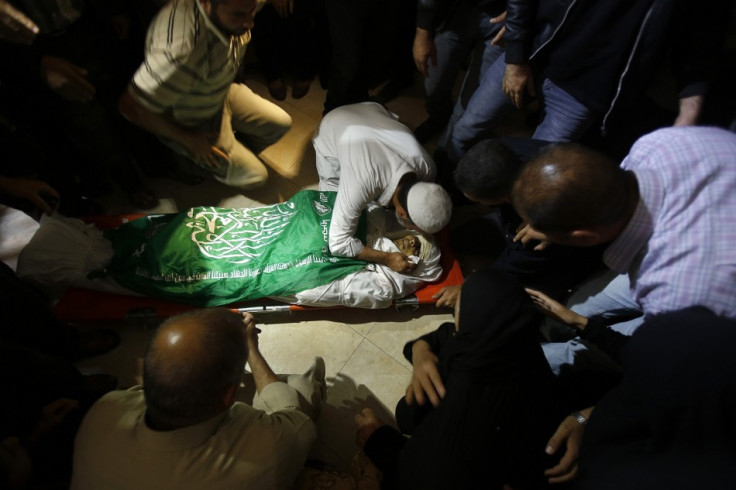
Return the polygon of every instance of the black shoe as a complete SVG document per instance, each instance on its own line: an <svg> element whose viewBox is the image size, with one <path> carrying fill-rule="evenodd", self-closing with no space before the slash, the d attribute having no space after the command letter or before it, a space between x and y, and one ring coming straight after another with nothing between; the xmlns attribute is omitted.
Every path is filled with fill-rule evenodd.
<svg viewBox="0 0 736 490"><path fill-rule="evenodd" d="M413 80L396 80L392 79L380 89L378 93L371 97L371 101L377 102L384 105L399 96L402 92L413 84Z"/></svg>
<svg viewBox="0 0 736 490"><path fill-rule="evenodd" d="M292 96L294 99L298 99L302 98L307 95L309 91L311 83L311 79L306 79L302 80L297 80L294 84L292 91Z"/></svg>
<svg viewBox="0 0 736 490"><path fill-rule="evenodd" d="M425 143L440 133L444 128L446 124L446 121L441 121L434 118L430 117L427 119L414 129L414 135L420 143Z"/></svg>
<svg viewBox="0 0 736 490"><path fill-rule="evenodd" d="M279 101L285 101L287 93L286 91L286 87L281 79L276 79L268 82L268 90L272 98Z"/></svg>

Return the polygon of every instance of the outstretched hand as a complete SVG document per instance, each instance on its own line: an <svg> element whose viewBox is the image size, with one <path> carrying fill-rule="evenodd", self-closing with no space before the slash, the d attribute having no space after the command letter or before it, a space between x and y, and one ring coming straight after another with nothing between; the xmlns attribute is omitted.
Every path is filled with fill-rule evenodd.
<svg viewBox="0 0 736 490"><path fill-rule="evenodd" d="M549 483L560 483L572 480L577 476L578 470L577 461L584 432L584 425L578 422L574 416L571 415L566 417L548 442L545 451L548 455L552 455L556 453L564 443L566 448L564 453L558 464L551 468L547 469L544 473L548 478ZM593 407L580 411L587 417L592 413Z"/></svg>
<svg viewBox="0 0 736 490"><path fill-rule="evenodd" d="M407 388L405 398L407 404L413 404L416 399L418 405L423 405L427 397L433 406L439 405L441 398L444 398L446 391L437 367L438 363L438 358L431 350L428 343L422 340L417 340L412 347L412 360L413 370L411 382Z"/></svg>
<svg viewBox="0 0 736 490"><path fill-rule="evenodd" d="M582 330L587 326L588 318L578 314L540 291L529 288L525 288L525 290L532 300L535 306L545 315L553 319L565 324Z"/></svg>
<svg viewBox="0 0 736 490"><path fill-rule="evenodd" d="M450 286L445 286L441 288L439 292L435 294L432 298L437 300L436 303L436 307L454 307L456 303L460 293L461 289L461 285L454 285Z"/></svg>
<svg viewBox="0 0 736 490"><path fill-rule="evenodd" d="M94 96L96 91L94 86L87 79L87 70L61 58L49 56L44 56L41 60L41 74L43 79L49 88L65 99L76 102L89 102Z"/></svg>
<svg viewBox="0 0 736 490"><path fill-rule="evenodd" d="M20 178L0 177L0 189L8 195L31 203L43 212L47 214L52 214L53 210L44 196L55 198L57 202L60 197L57 191L50 186L46 182L34 179Z"/></svg>

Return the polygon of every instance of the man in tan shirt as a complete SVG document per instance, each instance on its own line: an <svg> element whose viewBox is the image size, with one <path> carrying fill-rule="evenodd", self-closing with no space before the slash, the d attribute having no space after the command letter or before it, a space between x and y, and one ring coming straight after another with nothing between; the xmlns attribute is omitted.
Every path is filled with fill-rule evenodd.
<svg viewBox="0 0 736 490"><path fill-rule="evenodd" d="M258 347L258 330L250 313L241 317L225 309L207 309L189 313L170 319L162 325L152 341L144 363L144 386L113 392L99 400L88 412L77 435L71 489L149 489L290 488L299 472L316 437L315 425L309 415L316 415L324 395L324 363L320 357L304 376L290 376L287 383L279 380L260 353ZM257 392L254 406L235 401L246 359L252 371Z"/></svg>

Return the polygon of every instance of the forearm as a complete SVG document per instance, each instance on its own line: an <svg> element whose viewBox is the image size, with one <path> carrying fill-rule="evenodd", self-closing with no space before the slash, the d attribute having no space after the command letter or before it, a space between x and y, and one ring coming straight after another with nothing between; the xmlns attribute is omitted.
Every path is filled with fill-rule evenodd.
<svg viewBox="0 0 736 490"><path fill-rule="evenodd" d="M249 348L248 364L253 375L257 392L260 394L264 387L271 383L279 381L279 379L270 367L257 348L253 348Z"/></svg>
<svg viewBox="0 0 736 490"><path fill-rule="evenodd" d="M389 253L374 249L370 247L365 246L361 252L356 256L357 259L382 265L387 265L388 259L390 255Z"/></svg>
<svg viewBox="0 0 736 490"><path fill-rule="evenodd" d="M152 112L144 107L126 90L119 101L119 111L127 120L156 135L176 142L185 146L187 141L191 139L192 132L176 123L164 114Z"/></svg>

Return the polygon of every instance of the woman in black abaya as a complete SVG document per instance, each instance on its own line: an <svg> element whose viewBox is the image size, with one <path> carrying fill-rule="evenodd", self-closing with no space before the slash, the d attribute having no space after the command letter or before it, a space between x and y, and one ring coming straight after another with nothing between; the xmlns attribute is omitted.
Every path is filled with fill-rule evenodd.
<svg viewBox="0 0 736 490"><path fill-rule="evenodd" d="M516 279L501 272L488 270L474 273L464 283L455 316L456 324L445 323L435 331L407 344L403 352L414 367L414 374L405 398L399 402L396 412L399 428L412 436L409 440L389 426L381 425L369 410L357 417L359 443L365 440L364 452L384 473L382 488L502 488L506 485L518 489L545 487L544 470L555 464L545 453L545 445L564 416L554 401L553 376L536 339L539 316L526 293Z"/></svg>

